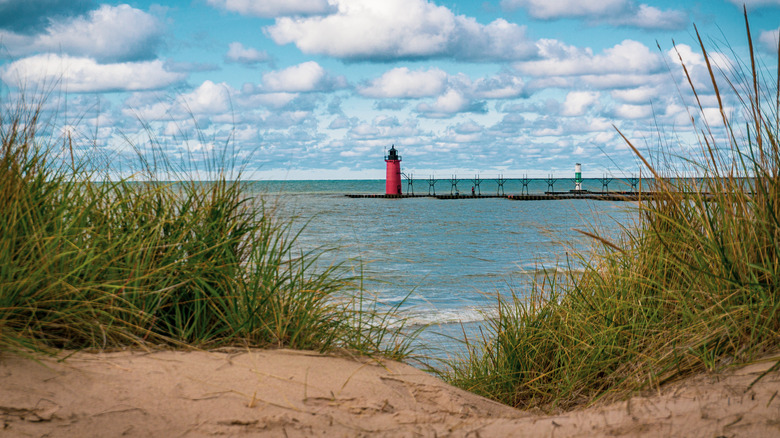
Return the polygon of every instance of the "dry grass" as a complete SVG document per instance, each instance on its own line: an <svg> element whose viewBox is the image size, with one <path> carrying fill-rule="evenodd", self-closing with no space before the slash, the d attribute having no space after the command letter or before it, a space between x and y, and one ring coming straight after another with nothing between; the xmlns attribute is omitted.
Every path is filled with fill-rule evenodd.
<svg viewBox="0 0 780 438"><path fill-rule="evenodd" d="M780 346L780 150L778 146L779 78L765 76L758 67L745 14L750 55L749 72L726 77L712 65L704 44L699 40L721 112L719 125L695 124L700 149L682 160L686 169L696 168L699 179L651 164L679 162L679 157L644 157L630 139L623 137L655 179L655 190L661 195L637 204L639 223L621 242L597 241L602 250L581 276L572 276L562 283L550 278L536 285L529 296L499 301L500 314L492 323L490 335L468 345L470 355L453 363L441 374L453 384L517 407L567 408L604 397L618 397L638 389L653 387L695 373L753 359ZM731 120L722 102L727 92L737 95L745 120ZM694 111L703 112L698 91L688 75L689 84L698 104Z"/></svg>
<svg viewBox="0 0 780 438"><path fill-rule="evenodd" d="M237 180L225 179L234 169L223 169L219 151L211 164L216 177L207 183L183 178L173 184L150 181L156 166L164 166L169 175L173 167L160 152L150 160L138 159L146 170L145 182L105 181L102 174L91 170L91 161L74 160L70 144L41 144L47 137L38 133L42 105L30 105L22 99L0 119L0 284L0 350L90 349L155 343L208 347L231 344L323 350L348 349L367 354L380 353L401 358L408 353L409 340L400 337L400 328L389 329L386 313L379 312L374 303L365 298L360 279L341 266L317 266L322 251L300 253L295 244L298 233L292 222L277 219Z"/></svg>

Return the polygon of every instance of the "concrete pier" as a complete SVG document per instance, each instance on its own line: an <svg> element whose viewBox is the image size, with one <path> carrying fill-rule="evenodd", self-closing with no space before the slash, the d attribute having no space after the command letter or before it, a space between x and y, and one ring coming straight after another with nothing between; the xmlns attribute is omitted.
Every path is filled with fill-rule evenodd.
<svg viewBox="0 0 780 438"><path fill-rule="evenodd" d="M600 192L578 191L570 191L568 192L547 192L540 194L480 195L461 194L457 195L453 194L439 195L419 194L421 195L407 194L346 194L345 196L351 198L399 199L406 198L432 198L444 200L456 200L496 198L518 201L560 200L585 199L607 201L636 201L642 199L650 200L656 197L655 192Z"/></svg>

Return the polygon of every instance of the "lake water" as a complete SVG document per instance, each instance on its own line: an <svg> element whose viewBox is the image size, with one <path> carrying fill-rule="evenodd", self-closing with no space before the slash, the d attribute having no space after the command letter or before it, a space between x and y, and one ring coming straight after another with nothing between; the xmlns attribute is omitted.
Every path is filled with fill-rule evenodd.
<svg viewBox="0 0 780 438"><path fill-rule="evenodd" d="M574 229L590 229L595 223L608 233L617 233L620 228L617 223L628 223L630 203L581 200L515 201L499 198L442 200L434 198L376 199L349 199L345 194L384 193L384 180L370 181L318 181L254 182L250 187L279 208L278 215L297 218L299 224L308 223L298 242L302 248L309 249L321 246L340 248L323 261L345 261L364 272L366 290L383 303L390 305L401 303L401 314L412 325L431 325L419 338L418 345L431 349L433 355L457 353L463 346L449 338L462 338L464 329L471 336L477 333L484 320L495 312L496 294L525 294L533 274L545 269L578 269L578 263L568 256L572 250L584 251L592 246L591 240ZM527 186L530 193L543 193L548 187L544 181L534 180ZM505 194L520 194L522 186L517 180L504 183ZM498 183L487 180L480 187L482 194L495 194ZM414 185L415 194L427 194L429 186L428 181L418 180ZM598 181L585 179L583 188L599 192L602 187ZM436 184L437 194L450 193L450 182L440 182ZM620 181L613 181L609 188L614 191L631 189ZM465 181L458 184L462 195L471 191L471 183ZM561 181L554 186L557 191L568 189Z"/></svg>

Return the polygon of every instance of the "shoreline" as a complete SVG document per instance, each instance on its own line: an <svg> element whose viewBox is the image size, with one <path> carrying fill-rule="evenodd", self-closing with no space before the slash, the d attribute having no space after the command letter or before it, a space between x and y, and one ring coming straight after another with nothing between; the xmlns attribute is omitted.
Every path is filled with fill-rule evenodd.
<svg viewBox="0 0 780 438"><path fill-rule="evenodd" d="M451 386L422 371L400 362L290 350L234 350L224 351L124 351L104 353L74 353L62 362L47 357L31 359L5 352L0 353L0 431L20 436L247 436L513 436L521 430L524 435L565 437L588 436L766 436L780 433L780 370L769 371L748 390L748 386L780 360L778 355L724 373L700 375L665 386L655 393L552 415L517 410Z"/></svg>

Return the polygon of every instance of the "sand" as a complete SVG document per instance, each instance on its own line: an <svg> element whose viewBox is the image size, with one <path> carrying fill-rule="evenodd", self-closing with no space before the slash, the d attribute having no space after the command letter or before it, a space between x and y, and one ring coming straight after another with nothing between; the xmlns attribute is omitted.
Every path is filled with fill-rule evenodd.
<svg viewBox="0 0 780 438"><path fill-rule="evenodd" d="M92 436L165 437L187 436L360 437L376 436L427 437L595 437L599 436L780 437L780 372L773 371L763 376L752 388L748 386L780 360L776 357L721 374L699 376L664 388L655 394L636 396L628 400L547 416L519 411L450 386L418 369L396 362L333 356L289 350L249 350L229 352L175 351L140 352L134 351L95 354L75 353L64 361L45 359L38 362L9 353L0 353L0 436L88 437Z"/></svg>

